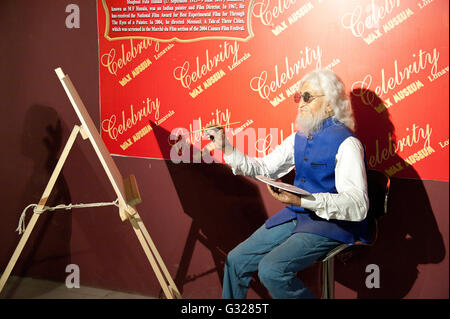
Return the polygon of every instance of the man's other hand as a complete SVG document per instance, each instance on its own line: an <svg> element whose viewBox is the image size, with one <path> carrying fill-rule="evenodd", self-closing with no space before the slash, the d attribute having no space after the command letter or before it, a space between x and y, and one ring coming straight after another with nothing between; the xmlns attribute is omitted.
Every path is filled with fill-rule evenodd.
<svg viewBox="0 0 450 319"><path fill-rule="evenodd" d="M272 186L267 184L267 189L268 187L269 192L274 198L278 200L284 204L288 205L301 206L301 197L297 195L283 190Z"/></svg>

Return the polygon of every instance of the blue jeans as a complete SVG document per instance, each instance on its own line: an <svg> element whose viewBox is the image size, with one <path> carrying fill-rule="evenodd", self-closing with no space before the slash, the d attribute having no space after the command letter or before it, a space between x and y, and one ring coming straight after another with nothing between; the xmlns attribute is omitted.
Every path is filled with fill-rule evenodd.
<svg viewBox="0 0 450 319"><path fill-rule="evenodd" d="M309 266L341 243L332 239L309 233L292 233L298 221L294 220L268 229L263 225L246 240L233 249L227 256L225 267L222 298L246 298L249 284L256 269L261 282L268 290L273 298L315 298L311 291L305 286L297 276L297 272Z"/></svg>

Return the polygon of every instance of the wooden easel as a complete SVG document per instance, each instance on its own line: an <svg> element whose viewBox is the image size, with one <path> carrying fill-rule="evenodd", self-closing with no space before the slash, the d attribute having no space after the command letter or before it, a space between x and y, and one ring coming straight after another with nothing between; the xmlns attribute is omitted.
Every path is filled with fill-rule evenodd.
<svg viewBox="0 0 450 319"><path fill-rule="evenodd" d="M80 97L68 76L64 74L60 67L55 70L81 122L81 125L75 125L73 129L51 176L40 200L5 270L0 278L0 292L1 292L29 237L50 195L63 166L72 147L79 133L84 140L89 139L112 185L117 196L119 208L119 214L122 221L129 220L136 235L149 261L167 299L180 299L181 295L178 290L152 240L146 228L135 207L141 201L136 181L134 175L124 180L102 140Z"/></svg>

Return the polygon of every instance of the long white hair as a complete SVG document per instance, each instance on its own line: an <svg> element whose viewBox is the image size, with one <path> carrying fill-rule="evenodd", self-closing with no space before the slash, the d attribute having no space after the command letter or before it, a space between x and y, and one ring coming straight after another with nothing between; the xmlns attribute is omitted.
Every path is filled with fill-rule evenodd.
<svg viewBox="0 0 450 319"><path fill-rule="evenodd" d="M355 129L355 123L351 103L349 98L345 91L345 87L341 79L332 71L328 69L322 69L313 71L305 75L301 80L299 84L300 89L307 80L316 90L322 91L324 95L324 108L329 103L333 111L333 117L342 123L352 131Z"/></svg>

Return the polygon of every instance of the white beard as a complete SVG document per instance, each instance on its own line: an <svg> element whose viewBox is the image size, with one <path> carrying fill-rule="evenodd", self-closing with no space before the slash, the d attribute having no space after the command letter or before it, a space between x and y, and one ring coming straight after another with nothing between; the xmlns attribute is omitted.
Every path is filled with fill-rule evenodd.
<svg viewBox="0 0 450 319"><path fill-rule="evenodd" d="M297 129L299 129L303 134L307 136L311 134L320 130L322 126L323 121L326 119L326 115L325 110L317 112L316 114L312 114L309 110L307 110L307 114L302 116L300 112L298 114L296 120Z"/></svg>

